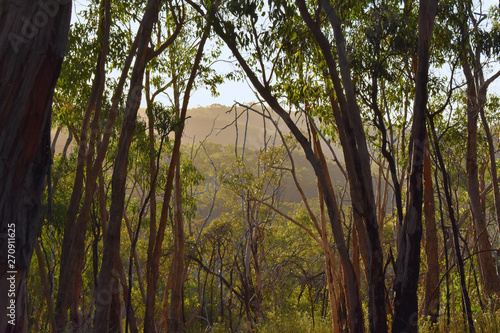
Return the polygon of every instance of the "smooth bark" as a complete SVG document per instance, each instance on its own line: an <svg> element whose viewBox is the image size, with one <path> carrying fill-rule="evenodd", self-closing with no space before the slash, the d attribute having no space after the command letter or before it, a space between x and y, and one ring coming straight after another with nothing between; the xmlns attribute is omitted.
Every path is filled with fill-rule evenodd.
<svg viewBox="0 0 500 333"><path fill-rule="evenodd" d="M160 218L152 250L148 255L148 288L146 298L147 304L151 304L146 308L145 322L146 320L145 332L154 332L154 306L156 297L159 273L159 266L164 236L170 209L169 206L171 200L174 187L176 169L180 167L180 155L181 139L183 134L190 94L201 62L205 45L211 28L208 25L201 39L186 87L182 106L178 113L179 122L176 126L173 149L172 149L170 165L168 170ZM175 269L175 274L170 274L172 281L171 287L177 289L172 294L174 305L179 307L178 293L181 292L184 278L182 272L179 267L184 265L184 251L180 254L180 249L184 247L184 237L183 226L178 224L183 222L181 217L181 221L176 221L174 228L175 228L174 237L180 237L175 241L178 250L172 264ZM180 312L173 312L171 304L171 311L168 320L168 324L169 330L176 332L182 329L180 316ZM182 215L182 210L177 207L176 212ZM179 98L178 90L175 88L174 94ZM180 102L176 100L175 105L179 106ZM181 201L177 202L181 205Z"/></svg>
<svg viewBox="0 0 500 333"><path fill-rule="evenodd" d="M322 167L320 162L316 157L312 148L311 143L302 133L290 116L282 107L274 95L270 92L269 88L262 84L256 75L249 66L241 54L235 41L226 32L216 17L212 17L212 21L216 32L225 42L246 74L250 82L278 116L284 121L286 125L297 140L304 151L307 159L311 164L320 183L326 183L325 171ZM345 276L344 277L347 284L347 290L348 310L350 321L350 330L353 332L364 332L363 315L359 295L356 276L350 258L348 249L342 236L342 229L336 200L334 195L327 186L322 186L325 204L327 208L333 234Z"/></svg>
<svg viewBox="0 0 500 333"><path fill-rule="evenodd" d="M478 100L478 90L475 83L475 79L469 64L464 63L462 66L467 80L467 144L466 157L467 187L470 205L477 237L477 242L480 253L478 254L481 280L485 293L490 297L494 294L500 295L500 279L496 271L496 266L492 251L492 248L487 227L486 218L484 209L480 194L481 192L479 181L479 176L477 154L478 120L481 106Z"/></svg>
<svg viewBox="0 0 500 333"><path fill-rule="evenodd" d="M85 239L90 210L95 188L95 177L90 176L92 168L95 142L98 128L95 128L99 121L100 107L105 85L105 66L109 44L109 34L111 23L111 16L110 11L111 5L109 0L103 0L100 5L99 26L98 34L102 48L99 53L95 71L91 94L84 116L78 144L79 148L73 189L67 215L67 222L65 228L62 249L60 271L60 280L57 297L56 310L56 323L58 331L63 331L67 323L68 318L67 314L68 308L71 308L71 320L75 330L79 325L78 313L79 293L81 286L81 271L85 254ZM88 132L92 116L94 115L92 133ZM83 206L80 211L81 199L85 189L85 197ZM85 182L85 165L87 165L87 176Z"/></svg>
<svg viewBox="0 0 500 333"><path fill-rule="evenodd" d="M360 112L351 78L350 67L346 50L346 43L337 13L328 1L321 1L321 6L327 17L334 33L338 64L333 57L330 43L321 30L319 23L312 19L303 1L299 0L297 2L302 16L315 38L321 49L329 71L329 76L334 86L335 98L330 96L333 113L337 123L349 180L350 192L358 235L360 240L365 239L368 246L368 264L369 310L369 323L370 331L387 331L387 318L385 306L385 279L383 269L383 254L379 234L369 154Z"/></svg>

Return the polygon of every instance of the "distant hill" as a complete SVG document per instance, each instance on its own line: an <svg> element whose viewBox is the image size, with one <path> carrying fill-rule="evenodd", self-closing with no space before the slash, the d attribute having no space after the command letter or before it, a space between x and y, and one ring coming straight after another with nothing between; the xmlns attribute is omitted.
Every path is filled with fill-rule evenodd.
<svg viewBox="0 0 500 333"><path fill-rule="evenodd" d="M265 141L269 145L281 145L281 139L272 120L263 118L261 114L262 110L259 106L252 107L257 111L248 110L244 107L239 106L232 109L229 107L215 104L208 107L200 107L189 110L184 133L183 142L186 145L192 144L196 145L203 140L217 145L210 148L216 157L225 151L224 146L236 146L241 147L245 144L246 149L250 151L260 151L265 145ZM300 149L293 153L298 177L305 193L308 198L317 197L317 184L312 167ZM287 202L300 202L301 198L290 175L284 178L285 189L283 199ZM337 165L331 162L330 167L331 176L336 186L345 186L345 180ZM285 134L290 132L282 121L277 123L280 130ZM301 129L306 130L303 119L297 119L297 123ZM335 146L334 151L338 157L342 158L342 153L339 148ZM324 154L330 155L329 149L324 145ZM202 165L197 165L198 169L203 169Z"/></svg>
<svg viewBox="0 0 500 333"><path fill-rule="evenodd" d="M276 130L275 124L270 119L265 119L258 112L263 112L259 105L252 106L257 112L245 108L240 106L233 108L217 104L206 107L198 107L187 111L190 118L186 121L183 143L195 143L204 140L224 145L231 144L241 146L245 143L247 147L258 150L264 147L265 143L272 145L281 143L280 137ZM277 121L278 117L272 113L273 119L278 124L278 128L285 134L290 133L283 121ZM297 123L300 128L306 132L305 117L298 117ZM340 161L343 162L343 156L339 147L334 145L333 148ZM324 145L322 146L327 157L331 157L329 149Z"/></svg>
<svg viewBox="0 0 500 333"><path fill-rule="evenodd" d="M211 149L215 153L226 151L228 146L244 147L254 156L263 149L266 143L271 146L281 144L281 139L272 120L265 119L258 113L263 111L258 105L253 107L257 112L245 108L241 106L233 108L217 104L206 107L199 107L189 110L183 137L183 146L185 150L193 144L197 147L201 141L214 144ZM312 168L302 152L299 150L294 152L294 158L298 174L304 191L309 198L317 197L317 183ZM290 176L285 179L285 187L284 200L290 202L299 202L301 199ZM337 165L331 162L330 170L333 181L338 186L345 186L345 180ZM66 131L61 131L57 137L55 148L56 153L61 153L68 137ZM290 133L283 122L277 122L278 126L284 134ZM343 162L341 149L334 146L334 151L339 159ZM146 120L145 109L140 109L138 115L141 120ZM301 129L305 131L304 119L298 118L297 123ZM323 146L325 155L330 156L329 148ZM53 140L57 130L52 130ZM74 148L74 141L70 144ZM200 170L204 166L198 165Z"/></svg>
<svg viewBox="0 0 500 333"><path fill-rule="evenodd" d="M258 150L265 145L266 140L268 144L272 144L276 141L281 142L277 134L275 126L270 120L264 118L256 112L240 107L231 108L217 104L206 107L200 107L189 110L188 114L190 117L186 122L184 142L197 142L207 139L208 141L224 145L231 144L241 146L244 144L250 148ZM261 113L262 109L256 105L255 109ZM280 129L285 133L289 133L281 126Z"/></svg>

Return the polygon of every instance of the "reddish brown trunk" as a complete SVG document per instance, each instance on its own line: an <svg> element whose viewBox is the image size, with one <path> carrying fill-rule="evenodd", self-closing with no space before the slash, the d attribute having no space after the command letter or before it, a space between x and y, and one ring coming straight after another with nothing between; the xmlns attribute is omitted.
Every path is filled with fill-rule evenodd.
<svg viewBox="0 0 500 333"><path fill-rule="evenodd" d="M337 299L335 293L335 288L334 284L335 280L335 269L333 261L333 253L329 245L325 244L324 248L325 254L325 268L326 280L328 285L328 289L330 304L333 326L334 332L340 332L340 326L339 307Z"/></svg>
<svg viewBox="0 0 500 333"><path fill-rule="evenodd" d="M165 189L161 214L151 257L148 257L148 283L146 295L146 307L144 333L155 332L154 313L154 306L156 297L159 273L159 264L161 256L161 247L163 242L165 230L167 222L169 209L174 180L175 170L179 162L180 142L180 134L179 137L175 139L172 153L172 157L169 168Z"/></svg>
<svg viewBox="0 0 500 333"><path fill-rule="evenodd" d="M166 182L162 208L155 241L150 256L148 256L148 287L146 297L146 303L145 324L144 333L154 332L154 306L156 297L159 273L159 265L163 241L169 212L169 208L175 176L175 172L176 168L180 168L180 148L189 99L190 94L196 77L203 53L205 43L208 37L209 29L207 28L200 42L187 85L185 90L183 104L179 116L179 127L175 133L174 145ZM174 236L180 236L180 232L174 233ZM180 105L176 100L175 104ZM170 318L168 324L170 328ZM176 240L179 241L183 243L183 240ZM179 213L182 214L182 208ZM179 94L174 95L179 96Z"/></svg>
<svg viewBox="0 0 500 333"><path fill-rule="evenodd" d="M41 3L3 1L0 5L0 92L0 180L0 239L0 305L3 314L0 319L0 332L27 332L26 295L26 280L39 226L41 198L47 173L51 162L50 135L50 120L53 92L60 70L65 51L71 14L71 1L66 4L55 3L50 8ZM6 314L7 307L12 307Z"/></svg>
<svg viewBox="0 0 500 333"><path fill-rule="evenodd" d="M100 35L102 48L99 54L90 98L84 116L80 137L76 172L74 184L69 206L62 248L59 285L56 308L56 324L59 330L63 330L67 322L67 309L71 307L71 316L73 324L77 327L79 323L78 305L81 286L81 271L85 253L85 239L92 200L94 195L97 172L92 173L92 164L94 153L94 147L100 119L100 108L105 82L105 65L109 43L110 17L110 2L103 0L101 4L99 33ZM85 186L85 196L83 206L80 208L81 198L84 190L85 166L87 174ZM89 136L88 130L93 112L95 113L92 128L92 132Z"/></svg>
<svg viewBox="0 0 500 333"><path fill-rule="evenodd" d="M369 314L370 330L381 331L387 331L387 321L385 309L385 281L383 271L383 255L379 237L378 226L370 165L370 159L367 148L366 139L359 109L350 75L350 67L345 46L345 41L339 19L335 10L328 1L321 1L322 10L326 13L335 37L336 49L338 57L338 64L332 55L330 42L322 32L320 24L312 19L303 1L297 1L302 17L310 29L322 51L335 92L335 99L331 91L331 104L337 125L347 167L351 198L354 210L358 216L354 222L363 225L358 228L360 239L365 237L368 250L368 258Z"/></svg>
<svg viewBox="0 0 500 333"><path fill-rule="evenodd" d="M347 286L348 313L351 319L350 323L350 327L353 332L360 332L364 331L363 317L361 305L359 301L359 291L357 287L356 277L353 268L352 263L349 257L349 252L342 237L342 229L336 203L334 194L326 186L322 188L325 204L327 208L333 234L344 272ZM288 113L283 109L277 100L263 84L259 80L255 74L250 68L244 59L234 43L225 33L223 29L220 25L213 26L216 31L224 40L256 89L271 107L280 117L285 123L304 150L306 157L311 164L320 183L327 183L325 175L319 160L315 156L310 142L301 132L295 124Z"/></svg>

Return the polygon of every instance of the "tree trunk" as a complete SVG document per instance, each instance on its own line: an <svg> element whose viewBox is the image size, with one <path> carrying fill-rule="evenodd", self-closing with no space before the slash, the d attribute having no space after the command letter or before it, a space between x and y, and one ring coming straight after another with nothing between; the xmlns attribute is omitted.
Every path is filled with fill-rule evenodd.
<svg viewBox="0 0 500 333"><path fill-rule="evenodd" d="M216 32L224 41L235 57L252 84L273 110L285 123L304 151L307 159L311 164L320 183L327 184L325 172L315 155L310 141L305 137L289 115L282 107L275 96L271 92L268 87L263 84L252 70L240 52L234 40L230 37L222 26L221 22L214 19L212 21ZM349 325L352 332L364 332L364 323L362 310L356 276L350 259L349 252L342 235L342 228L335 196L328 186L323 186L322 189L326 206L330 220L332 231L344 273L344 279L346 283L346 288L348 304L348 314L350 321ZM376 235L378 240L378 231Z"/></svg>
<svg viewBox="0 0 500 333"><path fill-rule="evenodd" d="M149 279L154 276L151 275L150 262L154 248L154 242L156 238L156 226L157 222L156 215L157 214L156 207L157 204L156 199L156 175L157 171L156 168L155 145L154 120L153 110L148 110L148 122L149 130L148 128L150 154L149 159L150 185L150 208L149 237L146 268L147 266L146 276L148 289L147 289L145 305L147 316L145 317L144 332L153 332L154 322L151 322L152 314L154 311L154 303L149 286L153 286L153 282ZM160 150L159 154L161 154Z"/></svg>
<svg viewBox="0 0 500 333"><path fill-rule="evenodd" d="M478 253L481 279L485 294L490 297L494 294L500 295L500 279L496 272L496 268L488 233L485 214L481 200L477 159L477 124L481 106L479 105L476 87L471 69L468 64L463 64L464 73L467 80L467 148L466 159L467 181L469 199L477 237L477 241L480 253Z"/></svg>
<svg viewBox="0 0 500 333"><path fill-rule="evenodd" d="M484 113L484 107L480 107L480 114L483 126L487 140L490 160L490 164L491 182L493 189L495 201L495 210L497 218L497 222L500 229L500 190L498 182L498 178L496 158L496 151L491 132Z"/></svg>
<svg viewBox="0 0 500 333"><path fill-rule="evenodd" d="M6 315L0 317L0 332L26 332L28 320L26 310L26 280L39 227L41 199L46 177L51 161L50 136L51 121L50 121L53 92L58 78L66 46L71 13L71 1L44 3L1 1L0 6L0 51L0 180L0 233L0 296L0 306Z"/></svg>
<svg viewBox="0 0 500 333"><path fill-rule="evenodd" d="M460 240L458 225L455 215L455 211L449 183L449 177L445 167L442 155L440 151L439 142L433 121L433 117L429 116L428 118L430 127L432 134L435 152L443 179L443 187L449 215L449 220L452 226L453 244L453 249L455 253L457 266L460 280L460 286L462 297L462 303L463 313L467 318L468 325L470 333L475 332L474 322L472 317L472 313L470 300L465 279L465 273L464 264L459 244ZM452 300L451 304L454 304L454 300ZM446 248L446 240L445 242L445 250ZM447 255L445 252L445 256L447 259ZM454 294L451 295L454 299Z"/></svg>
<svg viewBox="0 0 500 333"><path fill-rule="evenodd" d="M432 180L432 173L429 149L427 143L424 154L423 169L424 185L424 206L425 228L425 250L427 262L427 270L425 276L424 316L429 316L432 323L436 323L439 315L440 294L439 289L439 262L438 243L437 230L435 218L435 213L434 196Z"/></svg>
<svg viewBox="0 0 500 333"><path fill-rule="evenodd" d="M154 242L154 246L148 249L148 261L147 265L148 283L148 287L146 297L146 302L145 325L144 332L154 332L155 328L154 323L154 306L156 297L159 273L159 264L162 251L161 252L169 210L169 206L174 186L175 174L176 168L180 168L180 150L181 142L190 94L197 74L202 57L205 44L209 34L210 29L208 26L200 42L190 75L186 87L182 107L178 115L179 123L175 133L174 144L167 176L160 219L158 224L158 228ZM176 97L175 105L179 107L179 95L176 87L174 88ZM181 233L174 233L178 237ZM167 324L170 326L170 317ZM182 207L180 213L182 216Z"/></svg>
<svg viewBox="0 0 500 333"><path fill-rule="evenodd" d="M55 324L54 315L53 305L50 288L49 281L47 275L43 254L39 243L36 239L35 246L35 252L37 259L39 269L39 273L42 286L43 290L43 296L46 302L49 321L50 327L50 332L52 333L56 332L56 328Z"/></svg>
<svg viewBox="0 0 500 333"><path fill-rule="evenodd" d="M182 207L182 192L180 174L180 162L176 168L175 176L174 197L174 224L173 228L174 238L174 253L172 261L172 288L171 297L170 316L168 322L169 332L173 333L182 332L183 326L181 315L182 305L182 293L184 282L184 250L185 246L184 223Z"/></svg>
<svg viewBox="0 0 500 333"><path fill-rule="evenodd" d="M410 148L410 166L409 181L407 195L406 214L399 239L398 254L396 262L396 276L394 284L394 289L396 293L394 305L395 309L393 327L392 331L396 333L403 332L418 332L418 299L417 295L420 263L420 245L422 233L423 170L423 160L426 135L426 112L428 95L427 88L431 40L437 5L437 0L424 0L420 2L419 18L418 62L416 82L413 121Z"/></svg>
<svg viewBox="0 0 500 333"><path fill-rule="evenodd" d="M359 238L367 239L368 257L369 314L370 331L387 331L387 318L385 308L385 280L383 270L383 254L379 236L378 225L368 149L360 112L351 78L350 69L343 32L336 11L331 5L329 1L321 1L321 6L326 14L332 28L335 38L336 51L338 56L338 66L332 55L330 42L322 32L319 23L312 19L303 1L297 1L302 16L315 38L322 51L335 91L335 99L330 91L331 105L339 131L339 135L342 145L348 174L351 198L356 216L355 221L357 225Z"/></svg>
<svg viewBox="0 0 500 333"><path fill-rule="evenodd" d="M324 193L324 199L327 209L335 241L345 276L348 303L348 310L350 321L350 328L352 332L363 332L364 328L361 304L359 300L359 291L352 263L349 257L349 253L342 235L340 220L335 197L328 187L324 186L322 189ZM273 95L262 84L250 68L239 52L235 44L225 34L221 26L214 26L216 31L224 40L242 67L249 79L257 90L270 106L283 120L304 150L306 157L311 164L320 183L326 183L326 179L325 174L318 159L316 158L309 142L294 123L290 116L281 106Z"/></svg>

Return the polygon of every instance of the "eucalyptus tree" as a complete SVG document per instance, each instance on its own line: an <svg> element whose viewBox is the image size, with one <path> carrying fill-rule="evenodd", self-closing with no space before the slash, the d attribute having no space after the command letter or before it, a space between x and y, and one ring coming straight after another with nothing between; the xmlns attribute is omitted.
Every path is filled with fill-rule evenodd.
<svg viewBox="0 0 500 333"><path fill-rule="evenodd" d="M98 192L103 228L107 219L106 206L103 189L103 163L107 156L111 140L115 132L115 123L119 115L119 110L122 106L122 97L138 42L138 35L132 43L132 33L126 26L135 19L124 14L140 4L132 3L129 7L106 1L89 3L88 9L79 14L84 18L73 26L71 37L70 56L65 64L65 74L60 82L57 90L59 99L65 103L72 112L61 113L60 120L71 114L79 127L71 130L78 145L78 155L73 188L69 204L67 220L63 242L60 272L60 281L56 306L57 326L61 331L66 326L68 308L71 308L71 317L75 330L79 325L79 295L82 281L81 277L85 251L86 232L92 203ZM109 72L122 66L121 75L115 84L109 84ZM87 84L93 77L88 74L95 66L92 87ZM110 103L108 98L114 88ZM89 37L82 40L79 35ZM96 185L99 178L99 187ZM131 42L127 47L127 41Z"/></svg>
<svg viewBox="0 0 500 333"><path fill-rule="evenodd" d="M496 28L496 7L488 13L482 2L465 1L461 2L441 2L436 28L438 35L435 45L435 65L440 68L444 63L449 63L451 70L450 87L444 98L435 96L428 115L436 159L436 168L442 176L444 193L453 237L453 245L456 258L462 296L463 313L467 318L470 332L474 330L473 310L467 284L466 263L460 252L461 246L466 250L470 246L476 249L470 263L472 268L476 259L478 264L482 289L485 297L492 301L498 293L498 275L495 268L495 259L493 255L492 243L497 241L491 237L492 227L487 223L486 196L494 185L485 186L485 178L487 165L483 156L491 158L491 166L495 165L495 157L491 154L494 149L493 140L488 130L490 125L485 116L485 108L488 98L487 91L489 86L500 74L495 71L487 79L490 65L499 60L493 55L498 41ZM464 200L453 198L452 185L462 189ZM474 234L464 238L459 231L464 228L474 229ZM492 183L496 183L496 165L494 169L490 166L490 175ZM495 216L497 198L494 193L492 215ZM463 207L468 213L459 219L459 207ZM458 174L459 185L453 185L453 174ZM446 154L451 158L450 167L446 168L445 162ZM477 127L479 118L483 122L484 132ZM484 307L480 297L479 304ZM454 122L454 128L449 124Z"/></svg>
<svg viewBox="0 0 500 333"><path fill-rule="evenodd" d="M0 320L0 331L5 332L26 332L28 328L26 313L26 280L39 227L41 197L51 161L50 140L51 116L51 106L54 90L60 71L66 47L71 13L71 1L54 1L51 6L41 2L36 4L25 2L20 3L3 1L0 5L0 41L3 47L0 53L1 82L0 87L0 171L1 185L0 210L0 229L2 233L0 244L2 248L0 259L0 290L3 295L0 302L4 314Z"/></svg>
<svg viewBox="0 0 500 333"><path fill-rule="evenodd" d="M307 286L314 289L313 282L324 285L323 253L318 253L322 245L320 238L314 231L314 223L308 212L283 201L284 191L294 191L286 183L290 171L291 157L285 145L265 145L260 152L246 147L242 146L219 147L225 151L221 156L210 150L214 166L221 165L217 172L221 185L217 195L224 201L225 213L215 214L210 222L203 225L196 246L197 251L189 256L199 268L198 274L193 274L198 281L200 324L205 325L214 324L218 315L227 319L221 323L226 329L237 331L241 330L254 331L262 328L268 318L292 311L291 304L295 303L294 297L284 295L298 295L298 302L306 303L303 293ZM309 299L307 306L300 309L310 310L314 318L315 300ZM283 136L290 146L294 146L293 138Z"/></svg>
<svg viewBox="0 0 500 333"><path fill-rule="evenodd" d="M156 214L156 206L155 181L157 165L152 167L150 196L151 200L150 223L147 268L148 289L146 299L146 311L144 323L144 331L149 332L168 329L175 332L183 329L183 322L181 317L183 285L186 278L187 263L184 258L185 246L184 226L186 222L184 187L190 184L182 182L183 165L181 159L181 143L191 94L197 88L205 85L210 86L213 92L223 78L210 68L210 64L218 53L217 49L209 53L206 46L209 42L210 28L192 9L180 2L175 10L165 15L162 13L156 28L157 41L152 41L153 45L160 42L163 37L171 36L173 29L178 36L175 41L161 54L151 60L146 70L146 97L150 137L150 147L153 147L155 129L164 138L170 131L174 133L169 162L166 170L164 192L158 220ZM169 219L173 216L174 251L163 297L163 305L159 325L155 314L159 312L155 308L155 302L158 292L160 261L162 257L163 242ZM162 94L168 98L170 105L167 111L154 112L154 99ZM183 28L178 30L181 23Z"/></svg>
<svg viewBox="0 0 500 333"><path fill-rule="evenodd" d="M90 212L90 204L93 197L93 191L88 189L83 211L77 224L78 209L84 187L84 164L89 163L88 159L93 158L96 130L87 142L87 138L91 117L94 111L99 115L104 91L105 73L105 66L109 43L109 34L111 23L110 2L103 1L99 7L99 29L98 34L102 48L98 56L93 85L87 107L82 120L82 124L79 137L74 131L79 147L79 153L74 186L68 212L68 222L65 228L65 236L63 240L63 247L60 270L60 279L56 310L56 324L59 330L63 330L67 321L67 311L70 306L72 321L77 327L78 323L78 302L81 285L81 266L83 262L87 220ZM66 71L62 81L67 84L69 80L76 80L77 73ZM71 38L70 55L75 56L74 47L77 39ZM89 175L91 168L89 164L87 176L87 187L92 186ZM65 100L70 100L74 93L61 94ZM68 92L73 85L68 86L58 90ZM79 110L79 105L73 105L73 111ZM86 84L78 85L85 88ZM85 93L89 90L82 89ZM92 124L98 124L97 120ZM81 28L77 25L76 29Z"/></svg>
<svg viewBox="0 0 500 333"><path fill-rule="evenodd" d="M174 141L171 159L169 164L157 236L151 258L157 262L153 265L158 265L160 258L163 239L168 215L173 212L174 253L168 283L172 288L171 296L170 311L167 322L169 331L174 332L182 331L183 327L182 316L182 298L185 275L185 262L184 258L185 244L183 205L182 193L180 151L182 137L187 116L187 111L190 95L199 73L211 27L207 24L201 27L201 37L196 47L192 64L185 72L178 70L176 66L172 66L174 79L173 84L174 101L173 105L177 122L174 131ZM176 80L176 76L187 75L187 81ZM170 208L170 202L173 198L173 209ZM176 55L174 50L172 55Z"/></svg>

